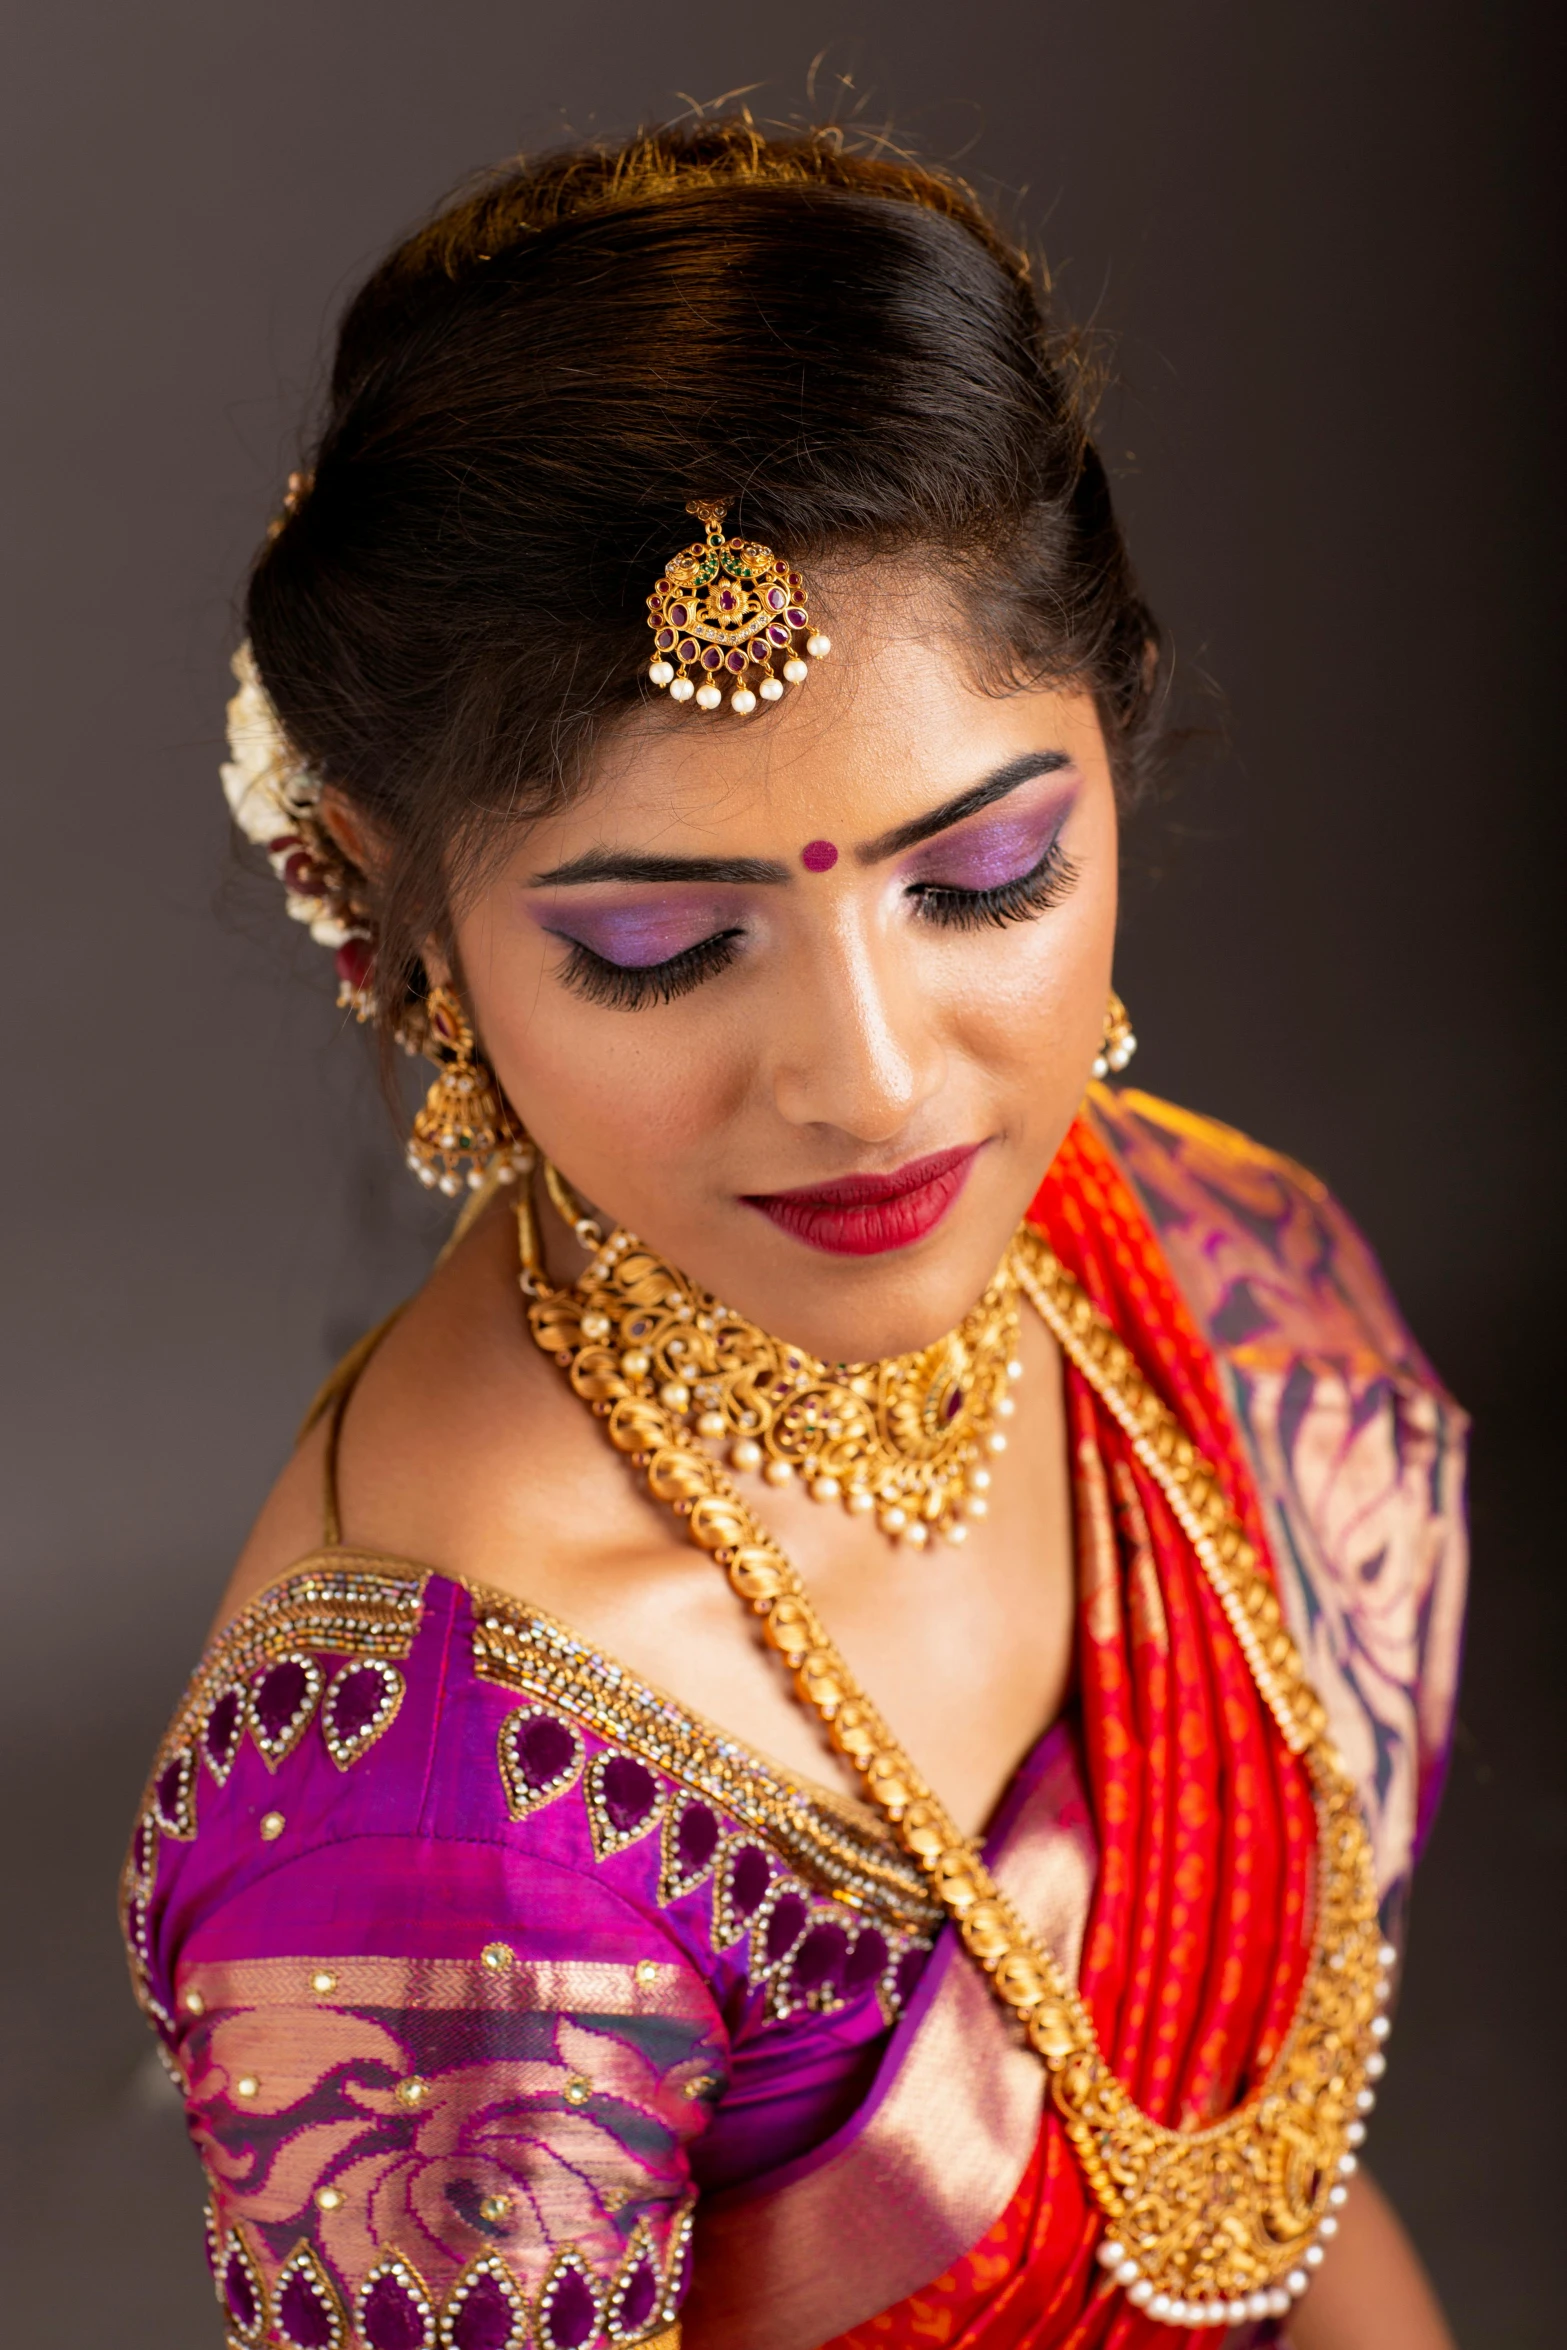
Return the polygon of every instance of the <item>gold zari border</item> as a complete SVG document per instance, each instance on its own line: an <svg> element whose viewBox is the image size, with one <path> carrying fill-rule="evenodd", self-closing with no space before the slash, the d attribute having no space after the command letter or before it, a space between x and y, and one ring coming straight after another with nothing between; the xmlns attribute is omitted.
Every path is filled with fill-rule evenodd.
<svg viewBox="0 0 1567 2350"><path fill-rule="evenodd" d="M480 1677L556 1706L597 1735L611 1739L769 1840L803 1877L876 1921L916 1935L929 1935L942 1921L942 1906L932 1898L919 1867L883 1831L878 1820L807 1790L736 1741L726 1738L537 1611L476 1591L473 1640L474 1668Z"/></svg>
<svg viewBox="0 0 1567 2350"><path fill-rule="evenodd" d="M338 1550L304 1562L255 1598L212 1642L198 1666L163 1739L149 1784L153 1783L175 1751L195 1735L222 1690L295 1650L397 1661L407 1658L420 1624L428 1571L410 1565L399 1568L378 1554Z"/></svg>

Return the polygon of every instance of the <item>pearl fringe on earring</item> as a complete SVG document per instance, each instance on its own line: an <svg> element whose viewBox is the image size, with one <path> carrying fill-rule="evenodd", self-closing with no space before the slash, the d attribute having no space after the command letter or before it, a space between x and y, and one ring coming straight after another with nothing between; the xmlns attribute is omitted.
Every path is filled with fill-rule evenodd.
<svg viewBox="0 0 1567 2350"><path fill-rule="evenodd" d="M1109 998L1101 1047L1092 1065L1093 1078L1100 1081L1125 1069L1137 1048L1137 1041L1127 1009L1117 993L1112 989Z"/></svg>

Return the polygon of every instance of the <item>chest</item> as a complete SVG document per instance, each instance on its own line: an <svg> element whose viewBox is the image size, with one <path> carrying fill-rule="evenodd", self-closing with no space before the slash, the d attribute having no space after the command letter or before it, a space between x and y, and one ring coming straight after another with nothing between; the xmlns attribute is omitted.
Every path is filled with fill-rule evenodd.
<svg viewBox="0 0 1567 2350"><path fill-rule="evenodd" d="M847 1667L967 1832L982 1830L1021 1760L1060 1711L1071 1676L1076 1603L1072 1498L1058 1360L1047 1334L1036 1328L1025 1342L1031 1356L1006 1454L996 1459L985 1517L973 1521L963 1547L936 1542L921 1550L891 1542L868 1521L811 1501L797 1485L780 1489L747 1480L746 1498L799 1572ZM625 1547L605 1548L601 1517L594 1548L550 1561L550 1587L527 1593L687 1705L797 1773L857 1792L853 1770L830 1751L821 1728L720 1571L681 1537L678 1519L649 1509L625 1523ZM598 1475L630 1482L621 1463L607 1454Z"/></svg>

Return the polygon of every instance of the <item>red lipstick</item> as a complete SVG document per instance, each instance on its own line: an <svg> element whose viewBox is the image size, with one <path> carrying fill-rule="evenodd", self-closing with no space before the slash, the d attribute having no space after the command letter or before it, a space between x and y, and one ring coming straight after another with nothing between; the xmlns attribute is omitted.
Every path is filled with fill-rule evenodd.
<svg viewBox="0 0 1567 2350"><path fill-rule="evenodd" d="M958 1196L981 1144L951 1148L920 1158L890 1172L852 1175L819 1185L775 1193L741 1196L780 1228L810 1246L829 1253L871 1255L911 1246L934 1228Z"/></svg>

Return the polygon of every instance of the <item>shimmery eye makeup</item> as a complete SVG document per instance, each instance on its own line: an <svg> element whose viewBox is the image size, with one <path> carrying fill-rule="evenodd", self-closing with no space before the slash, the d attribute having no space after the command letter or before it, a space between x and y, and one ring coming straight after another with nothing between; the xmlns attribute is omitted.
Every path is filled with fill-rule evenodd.
<svg viewBox="0 0 1567 2350"><path fill-rule="evenodd" d="M730 962L744 933L733 900L706 895L696 901L680 898L594 903L554 901L533 910L535 921L568 950L559 974L563 984L587 1001L630 1010L650 1002L667 1002L713 976Z"/></svg>
<svg viewBox="0 0 1567 2350"><path fill-rule="evenodd" d="M908 890L919 918L953 929L999 928L1038 916L1065 900L1077 878L1077 868L1061 848L1059 836L1052 838L1034 865L1014 878L980 890L933 882L914 883Z"/></svg>
<svg viewBox="0 0 1567 2350"><path fill-rule="evenodd" d="M557 977L584 1000L623 1009L670 1001L722 972L734 961L749 930L747 901L723 890L640 900L581 901L573 888L531 905L532 918L567 950ZM1063 900L1078 876L1060 841L1077 795L1058 786L1029 804L1011 800L960 817L949 830L923 840L892 878L917 920L953 929L997 928L1036 917ZM825 872L839 860L836 846L823 840L807 843L799 858L806 871ZM747 862L745 879L782 880L787 869ZM713 882L721 876L711 871L691 877ZM671 878L648 871L646 880ZM739 878L738 866L721 878Z"/></svg>
<svg viewBox="0 0 1567 2350"><path fill-rule="evenodd" d="M643 969L671 961L734 923L734 907L705 900L699 902L656 900L642 903L574 904L569 910L552 907L537 917L550 935L616 966Z"/></svg>
<svg viewBox="0 0 1567 2350"><path fill-rule="evenodd" d="M726 968L736 953L742 933L735 929L710 936L666 960L644 965L623 965L604 959L577 941L565 941L570 948L560 974L563 983L586 1001L619 1009L636 1009L651 1003L668 1003Z"/></svg>
<svg viewBox="0 0 1567 2350"><path fill-rule="evenodd" d="M1063 900L1076 878L1076 869L1061 847L1061 836L1076 795L1051 794L1042 804L1021 808L1010 806L996 815L928 842L909 860L903 884L920 917L953 928L997 927L1034 917Z"/></svg>
<svg viewBox="0 0 1567 2350"><path fill-rule="evenodd" d="M902 875L905 885L981 892L1013 883L1034 868L1064 827L1075 799L1056 791L1030 805L1009 804L923 844L906 862Z"/></svg>

